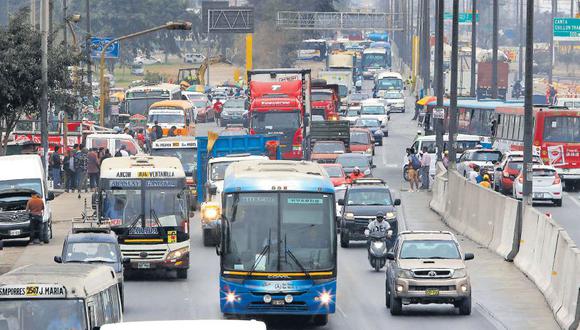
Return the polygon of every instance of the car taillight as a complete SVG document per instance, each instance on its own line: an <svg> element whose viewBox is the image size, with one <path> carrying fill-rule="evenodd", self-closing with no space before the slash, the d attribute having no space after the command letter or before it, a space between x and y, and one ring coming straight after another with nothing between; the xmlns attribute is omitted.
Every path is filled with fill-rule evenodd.
<svg viewBox="0 0 580 330"><path fill-rule="evenodd" d="M509 178L510 177L509 173L504 171L503 173L503 177L505 178Z"/></svg>
<svg viewBox="0 0 580 330"><path fill-rule="evenodd" d="M181 226L183 230L186 234L188 234L189 228L189 221L185 220L181 222Z"/></svg>
<svg viewBox="0 0 580 330"><path fill-rule="evenodd" d="M556 185L561 183L561 180L558 174L556 174L554 180L552 184Z"/></svg>

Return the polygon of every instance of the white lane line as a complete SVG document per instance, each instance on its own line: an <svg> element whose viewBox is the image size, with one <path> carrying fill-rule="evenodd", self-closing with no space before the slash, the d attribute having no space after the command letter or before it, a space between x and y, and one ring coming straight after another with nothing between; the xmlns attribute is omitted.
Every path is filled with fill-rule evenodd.
<svg viewBox="0 0 580 330"><path fill-rule="evenodd" d="M564 196L568 197L571 201L573 201L576 205L580 207L580 201L573 196L566 192L564 192Z"/></svg>
<svg viewBox="0 0 580 330"><path fill-rule="evenodd" d="M336 309L344 318L348 318L347 314L341 309L339 304L336 304Z"/></svg>

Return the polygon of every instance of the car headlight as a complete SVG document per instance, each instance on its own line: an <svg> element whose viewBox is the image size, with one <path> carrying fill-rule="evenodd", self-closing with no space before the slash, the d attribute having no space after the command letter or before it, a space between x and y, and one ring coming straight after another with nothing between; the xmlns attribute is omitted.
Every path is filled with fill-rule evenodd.
<svg viewBox="0 0 580 330"><path fill-rule="evenodd" d="M452 278L462 278L467 276L467 272L465 268L461 269L455 269L453 273Z"/></svg>
<svg viewBox="0 0 580 330"><path fill-rule="evenodd" d="M221 208L217 205L204 205L202 208L201 212L201 216L202 220L207 221L211 221L215 220L219 218L221 214Z"/></svg>
<svg viewBox="0 0 580 330"><path fill-rule="evenodd" d="M410 279L413 278L413 273L411 270L405 269L399 269L398 272L397 277L402 278Z"/></svg>
<svg viewBox="0 0 580 330"><path fill-rule="evenodd" d="M387 220L391 220L396 218L396 213L394 212L387 212L385 217Z"/></svg>
<svg viewBox="0 0 580 330"><path fill-rule="evenodd" d="M189 250L189 248L188 247L184 247L170 252L167 256L166 259L169 260L175 259L179 259L188 254Z"/></svg>
<svg viewBox="0 0 580 330"><path fill-rule="evenodd" d="M349 212L348 212L344 214L344 219L347 220L354 220L355 218L353 213Z"/></svg>

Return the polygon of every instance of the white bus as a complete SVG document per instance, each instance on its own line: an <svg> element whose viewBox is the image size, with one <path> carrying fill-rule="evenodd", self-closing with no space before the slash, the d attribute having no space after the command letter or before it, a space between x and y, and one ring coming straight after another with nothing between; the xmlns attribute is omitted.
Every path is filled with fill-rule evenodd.
<svg viewBox="0 0 580 330"><path fill-rule="evenodd" d="M125 98L124 113L130 116L137 114L143 115L147 115L148 110L153 103L166 100L180 100L182 99L180 86L172 84L163 83L158 85L148 86L139 86L128 89L125 93Z"/></svg>
<svg viewBox="0 0 580 330"><path fill-rule="evenodd" d="M112 229L117 235L123 256L131 261L125 264L124 274L127 279L134 271L165 270L176 270L178 278L187 278L190 251L188 191L185 173L179 159L174 157L139 156L109 158L102 162L96 208L99 219L110 223Z"/></svg>
<svg viewBox="0 0 580 330"><path fill-rule="evenodd" d="M0 329L17 330L40 329L52 330L73 329L91 330L97 329L105 324L122 322L122 309L118 283L114 270L110 267L101 265L75 264L60 264L58 265L30 265L19 268L0 276Z"/></svg>

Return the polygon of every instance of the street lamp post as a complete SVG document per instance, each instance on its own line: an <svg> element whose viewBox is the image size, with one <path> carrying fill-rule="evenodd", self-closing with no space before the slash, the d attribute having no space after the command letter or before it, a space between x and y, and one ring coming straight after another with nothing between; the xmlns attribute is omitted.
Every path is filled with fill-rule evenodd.
<svg viewBox="0 0 580 330"><path fill-rule="evenodd" d="M104 76L105 66L105 57L106 51L110 46L116 42L140 36L146 34L154 32L165 29L170 30L191 30L192 23L188 22L167 22L169 23L149 29L141 31L131 34L119 37L111 40L106 44L102 48L100 56L100 79L99 83L100 91L100 100L99 104L100 114L100 125L104 127L104 116L105 102L106 96Z"/></svg>

